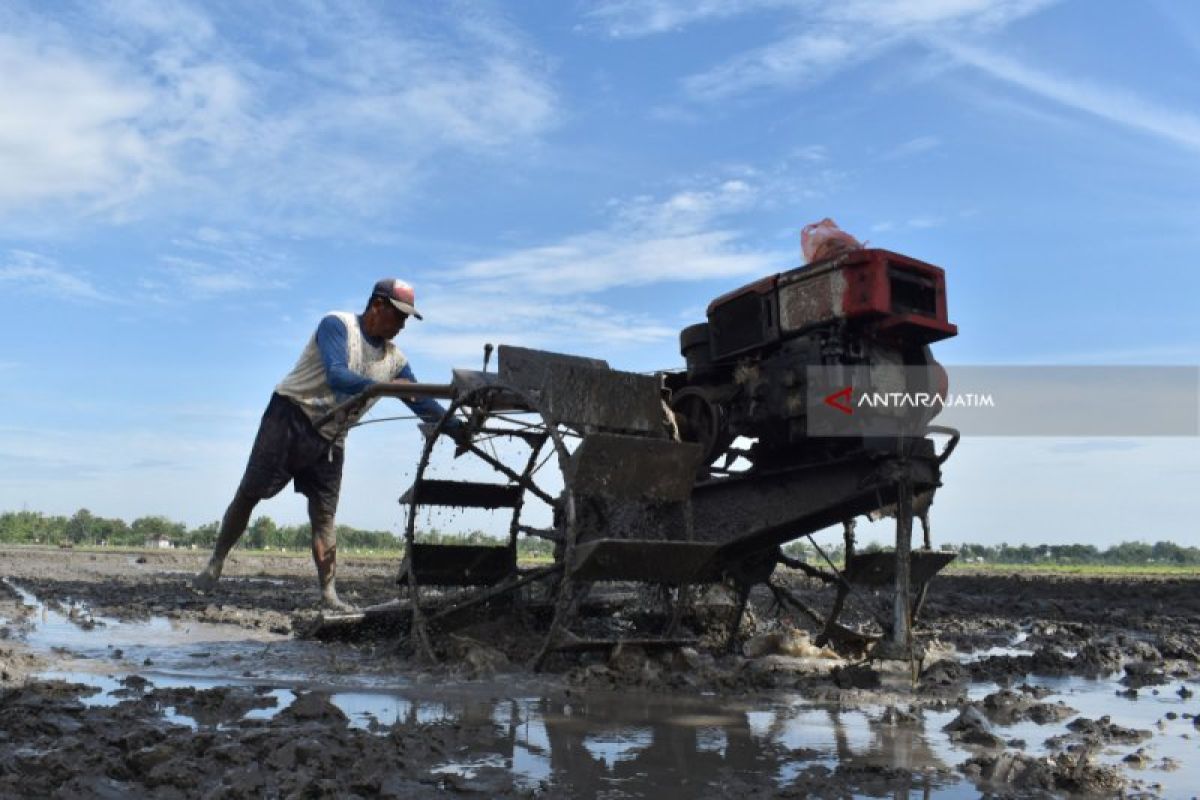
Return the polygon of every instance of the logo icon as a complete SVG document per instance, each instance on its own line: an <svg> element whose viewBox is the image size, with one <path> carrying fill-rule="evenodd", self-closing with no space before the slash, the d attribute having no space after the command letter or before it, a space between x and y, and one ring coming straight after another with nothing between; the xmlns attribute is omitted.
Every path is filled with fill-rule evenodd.
<svg viewBox="0 0 1200 800"><path fill-rule="evenodd" d="M848 415L853 415L853 407L849 404L852 396L852 386L847 386L827 396L823 400L824 403Z"/></svg>

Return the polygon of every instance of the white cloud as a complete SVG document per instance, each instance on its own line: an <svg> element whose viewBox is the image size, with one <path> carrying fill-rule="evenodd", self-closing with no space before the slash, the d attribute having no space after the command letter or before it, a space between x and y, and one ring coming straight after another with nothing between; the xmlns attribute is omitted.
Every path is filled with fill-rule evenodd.
<svg viewBox="0 0 1200 800"><path fill-rule="evenodd" d="M0 284L12 285L11 291L60 297L81 301L113 302L116 298L98 289L85 277L68 271L52 259L28 251L12 250L0 264Z"/></svg>
<svg viewBox="0 0 1200 800"><path fill-rule="evenodd" d="M826 78L834 71L872 58L882 43L866 41L845 31L830 28L797 34L740 55L723 64L685 80L685 88L693 97L703 100L717 100L758 88L775 88L805 86Z"/></svg>
<svg viewBox="0 0 1200 800"><path fill-rule="evenodd" d="M844 0L834 3L817 0L608 0L599 4L586 15L612 37L642 37L676 31L693 24L712 22L753 13L776 12L785 20L790 18L805 26L838 23L884 30L904 31L938 25L955 24L978 30L995 29L1058 0L904 0Z"/></svg>
<svg viewBox="0 0 1200 800"><path fill-rule="evenodd" d="M660 233L698 233L714 218L746 210L754 206L760 199L758 190L744 179L729 179L710 189L696 189L680 191L661 201L646 195L636 197L631 201L610 203L616 210L620 222L630 228Z"/></svg>
<svg viewBox="0 0 1200 800"><path fill-rule="evenodd" d="M882 156L886 160L898 160L910 157L934 150L941 146L941 140L934 136L919 136L904 142L894 147Z"/></svg>
<svg viewBox="0 0 1200 800"><path fill-rule="evenodd" d="M604 231L571 236L552 244L529 248L500 257L472 262L457 272L458 277L501 282L544 295L591 293L616 287L641 286L669 281L691 281L756 273L768 268L772 255L737 248L738 235L731 231L717 230L673 235L627 237L620 232Z"/></svg>
<svg viewBox="0 0 1200 800"><path fill-rule="evenodd" d="M557 120L557 98L533 49L503 22L469 7L440 9L428 19L398 5L379 9L311 1L301 10L261 5L222 10L193 3L138 2L81 5L53 17L39 7L6 15L0 51L0 213L32 215L30 208L51 202L75 212L103 211L118 217L156 213L163 208L202 209L210 216L242 217L252 210L256 220L308 234L339 219L375 215L408 198L429 159L448 152L493 158L530 145ZM263 37L244 36L246 26L264 31Z"/></svg>
<svg viewBox="0 0 1200 800"><path fill-rule="evenodd" d="M736 215L762 207L773 194L747 177L716 180L707 186L686 188L660 199L643 196L609 204L610 225L492 257L468 262L442 275L427 296L428 318L418 344L424 353L474 362L485 340L563 351L603 355L607 350L670 342L679 334L676 317L618 309L608 300L596 299L601 293L634 287L762 276L795 258L794 254L762 250L744 244L743 235L731 224Z"/></svg>
<svg viewBox="0 0 1200 800"><path fill-rule="evenodd" d="M175 256L166 256L164 260L168 272L177 279L190 294L212 295L260 288L261 284L254 276L238 270L222 270L205 263Z"/></svg>
<svg viewBox="0 0 1200 800"><path fill-rule="evenodd" d="M1052 75L987 51L955 42L939 41L937 46L961 63L977 69L994 78L1064 106L1093 115L1125 127L1155 136L1192 149L1200 149L1200 116L1156 105L1127 91L1109 87L1102 87L1085 81Z"/></svg>
<svg viewBox="0 0 1200 800"><path fill-rule="evenodd" d="M674 30L693 23L771 9L784 20L785 35L685 79L684 87L694 99L712 101L760 89L797 89L817 83L845 69L873 59L898 46L915 43L1042 98L1193 149L1200 149L1200 115L1158 105L1128 91L1043 72L972 44L984 36L1039 11L1058 0L917 0L901 3L890 0L849 0L839 3L821 3L804 0L789 3L766 0L728 4L692 4L667 0L651 3L621 2L604 3L591 17L607 22L611 35L642 36ZM903 158L940 146L938 138L924 135L901 145L884 158Z"/></svg>
<svg viewBox="0 0 1200 800"><path fill-rule="evenodd" d="M603 29L606 34L615 37L639 37L673 31L694 23L716 20L737 16L751 11L778 7L783 8L796 5L794 0L611 0L599 4L588 12L587 19Z"/></svg>
<svg viewBox="0 0 1200 800"><path fill-rule="evenodd" d="M863 0L833 3L816 0L744 0L740 2L686 2L682 0L656 0L652 2L612 0L591 11L588 18L600 24L609 35L628 37L655 35L690 25L754 13L772 13L778 22L774 27L784 32L779 38L736 55L721 64L685 79L685 89L696 99L713 101L761 88L791 89L810 85L848 67L870 60L893 47L930 35L972 36L991 32L1035 12L1056 0Z"/></svg>
<svg viewBox="0 0 1200 800"><path fill-rule="evenodd" d="M899 3L892 0L844 0L844 2L822 5L823 13L830 19L856 24L900 31L918 30L930 27L950 24L977 31L985 31L1006 25L1015 20L1035 12L1058 0L908 0Z"/></svg>
<svg viewBox="0 0 1200 800"><path fill-rule="evenodd" d="M51 199L122 198L144 180L154 163L153 147L134 121L151 107L153 98L147 87L125 79L109 65L88 60L54 44L40 44L0 34L0 131L0 211L25 203Z"/></svg>
<svg viewBox="0 0 1200 800"><path fill-rule="evenodd" d="M515 295L464 289L441 293L426 305L427 320L410 344L401 343L403 349L419 356L415 368L419 377L431 380L419 367L431 359L458 366L474 367L482 363L484 343L504 344L603 357L613 350L671 342L678 334L678 327L663 324L647 315L620 311L604 304L584 302L523 302Z"/></svg>
<svg viewBox="0 0 1200 800"><path fill-rule="evenodd" d="M754 186L741 179L723 181L713 189L683 190L659 202L643 196L613 206L615 224L605 229L572 235L555 242L522 249L506 255L471 262L452 273L452 277L474 281L487 280L492 284L539 295L587 294L619 287L637 286L676 281L694 281L759 273L769 268L779 255L741 247L739 234L715 224L717 219L748 209L760 200Z"/></svg>
<svg viewBox="0 0 1200 800"><path fill-rule="evenodd" d="M892 220L886 220L875 223L870 226L870 230L874 233L883 233L903 229L910 229L921 230L939 227L945 224L945 218L938 216L918 216L899 222Z"/></svg>
<svg viewBox="0 0 1200 800"><path fill-rule="evenodd" d="M807 145L794 150L793 157L799 160L814 163L820 163L828 161L829 157L828 148L823 145Z"/></svg>
<svg viewBox="0 0 1200 800"><path fill-rule="evenodd" d="M430 76L428 80L404 90L397 97L392 124L398 126L408 121L466 147L495 148L531 135L536 136L549 124L553 116L554 97L544 85L513 63L498 59L490 59L478 68L453 72L440 79Z"/></svg>
<svg viewBox="0 0 1200 800"><path fill-rule="evenodd" d="M254 233L203 226L190 235L172 240L175 252L161 256L161 268L153 276L142 278L142 288L152 296L165 302L178 295L171 288L181 289L183 298L190 300L197 296L208 296L243 291L276 289L288 285L287 260Z"/></svg>

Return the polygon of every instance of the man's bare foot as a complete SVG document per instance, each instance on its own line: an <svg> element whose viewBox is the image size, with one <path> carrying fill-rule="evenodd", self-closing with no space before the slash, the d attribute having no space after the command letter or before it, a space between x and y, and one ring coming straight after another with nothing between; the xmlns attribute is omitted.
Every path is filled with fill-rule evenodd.
<svg viewBox="0 0 1200 800"><path fill-rule="evenodd" d="M323 610L341 613L350 613L357 612L358 608L354 605L340 599L336 593L327 592L322 594L321 602L321 606Z"/></svg>
<svg viewBox="0 0 1200 800"><path fill-rule="evenodd" d="M215 589L221 575L223 563L221 562L210 561L208 565L199 573L193 578L192 585L194 589L203 592L209 592Z"/></svg>

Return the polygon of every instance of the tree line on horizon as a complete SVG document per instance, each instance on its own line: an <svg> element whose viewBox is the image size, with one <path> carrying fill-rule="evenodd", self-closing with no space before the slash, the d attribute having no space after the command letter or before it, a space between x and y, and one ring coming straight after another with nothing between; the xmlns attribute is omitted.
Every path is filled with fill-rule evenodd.
<svg viewBox="0 0 1200 800"><path fill-rule="evenodd" d="M210 549L215 543L220 524L217 520L190 529L186 524L158 515L142 516L127 524L123 519L101 517L84 508L69 517L25 510L0 513L0 543L86 546L142 547L150 546L161 537L177 548ZM270 516L262 515L253 519L237 546L249 549L306 550L311 546L311 528L309 524L279 525ZM343 549L400 550L403 546L403 538L389 531L359 529L346 525L337 525L338 547ZM496 541L480 530L465 534L450 534L434 530L417 532L420 541L441 544L492 544ZM543 539L522 540L521 552L525 555L551 555L554 544Z"/></svg>
<svg viewBox="0 0 1200 800"><path fill-rule="evenodd" d="M215 521L194 527L156 515L140 517L127 524L123 519L98 516L84 508L69 517L25 510L0 513L0 543L142 547L164 536L174 547L208 549L214 545L220 522ZM1020 545L988 545L969 543L947 547L958 552L960 563L1087 565L1141 565L1150 563L1185 566L1200 565L1200 548L1163 541L1153 543L1126 541L1102 550L1092 544ZM280 525L264 514L253 520L238 545L247 549L307 550L312 542L309 524ZM370 530L338 525L338 546L347 549L398 550L403 546L402 538L389 531ZM841 544L823 549L824 556L803 538L787 544L783 550L793 557L817 564L827 558L839 564L844 556ZM437 544L494 544L496 540L480 530L460 535L433 530L418 532L419 541ZM518 551L525 556L552 556L553 542L522 536ZM864 552L881 549L876 542L859 548Z"/></svg>
<svg viewBox="0 0 1200 800"><path fill-rule="evenodd" d="M1164 540L1153 544L1135 541L1125 541L1102 550L1091 544L1023 545L946 544L943 548L958 553L958 564L987 563L1010 565L1105 566L1133 566L1151 564L1186 566L1200 566L1200 548L1183 546ZM783 549L787 555L816 564L829 560L837 564L844 560L844 549L842 544L822 548L820 553L807 540L801 539L785 545ZM858 548L860 554L885 549L875 541Z"/></svg>

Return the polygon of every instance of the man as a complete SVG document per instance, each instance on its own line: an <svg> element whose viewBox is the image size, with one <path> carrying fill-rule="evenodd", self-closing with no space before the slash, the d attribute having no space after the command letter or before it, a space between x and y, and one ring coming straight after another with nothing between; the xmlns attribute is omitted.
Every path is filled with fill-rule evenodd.
<svg viewBox="0 0 1200 800"><path fill-rule="evenodd" d="M419 320L413 287L400 279L386 279L376 282L364 313L333 312L324 317L291 372L279 383L263 416L243 478L225 514L209 564L193 580L194 587L207 592L217 585L227 555L244 531L258 501L275 496L292 480L296 492L306 495L312 531L312 552L320 584L322 605L331 610L349 610L353 607L339 599L336 588L336 545L335 514L340 490L347 425L357 421L375 401L366 402L341 426L330 420L319 431L314 424L338 404L378 382L411 383L417 381L404 355L392 342L411 316ZM433 399L403 400L424 422L438 422L445 410Z"/></svg>

